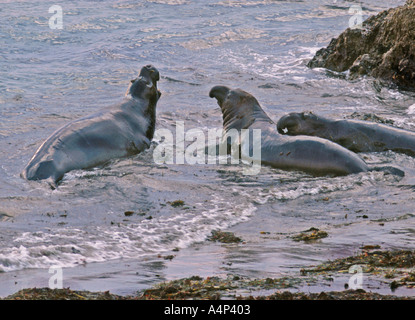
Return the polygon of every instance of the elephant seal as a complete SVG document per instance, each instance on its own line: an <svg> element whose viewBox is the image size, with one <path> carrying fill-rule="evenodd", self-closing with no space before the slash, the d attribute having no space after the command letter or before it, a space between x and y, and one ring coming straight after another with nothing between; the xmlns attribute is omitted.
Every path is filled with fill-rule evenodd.
<svg viewBox="0 0 415 320"><path fill-rule="evenodd" d="M225 132L234 129L261 129L261 163L276 168L288 170L298 170L310 173L317 176L324 175L345 175L354 173L365 172L369 170L367 164L358 156L354 153L328 140L316 137L294 137L279 134L275 124L267 115L263 110L254 96L240 89L232 90L225 86L215 86L210 90L209 97L216 98L223 115L223 127Z"/></svg>
<svg viewBox="0 0 415 320"><path fill-rule="evenodd" d="M339 144L354 152L380 152L389 150L410 155L415 157L415 132L397 128L382 124L359 120L333 120L318 116L310 112L304 112L300 113L291 113L282 117L277 124L278 131L282 134L293 135L291 136L302 135L314 136L327 139Z"/></svg>
<svg viewBox="0 0 415 320"><path fill-rule="evenodd" d="M137 79L132 80L125 99L121 103L91 115L71 122L54 132L39 148L21 174L23 178L30 180L48 180L53 189L66 173L75 169L85 169L104 164L112 159L125 157L139 153L149 147L155 130L156 114L156 105L161 93L157 89L157 82L160 78L159 72L153 65L147 65L142 68Z"/></svg>

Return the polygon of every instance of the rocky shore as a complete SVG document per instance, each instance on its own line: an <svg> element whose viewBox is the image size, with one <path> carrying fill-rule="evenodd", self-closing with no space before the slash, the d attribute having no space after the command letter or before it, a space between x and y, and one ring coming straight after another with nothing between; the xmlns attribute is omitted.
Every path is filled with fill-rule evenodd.
<svg viewBox="0 0 415 320"><path fill-rule="evenodd" d="M75 291L68 288L64 289L34 288L22 290L3 299L4 300L161 300L177 300L188 299L219 300L220 296L216 293L212 291L210 296L195 296L191 294L186 294L178 290L182 294L174 296L168 294L164 295L128 296L121 296L105 292ZM415 297L400 297L392 295L383 295L371 292L367 292L361 289L355 290L348 290L337 292L333 291L329 292L311 293L293 293L289 291L281 291L265 296L240 296L233 298L236 300L415 300ZM185 281L185 278L180 281Z"/></svg>
<svg viewBox="0 0 415 320"><path fill-rule="evenodd" d="M381 246L373 245L368 245L360 248L361 253L356 255L330 261L298 271L298 276L276 278L254 279L247 278L236 275L229 275L225 278L217 277L210 277L204 278L197 276L158 283L152 287L130 296L121 296L106 292L75 291L68 288L60 289L38 288L24 289L4 298L3 300L188 300L293 300L415 300L415 291L407 296L401 296L393 295L394 290L400 287L405 287L410 292L415 289L415 250L379 250ZM348 273L351 266L360 266L365 277L375 277L380 280L385 288L389 287L391 294L381 294L361 289L351 290L345 283L345 291L323 291L315 293L301 292L300 288L314 283L336 278Z"/></svg>
<svg viewBox="0 0 415 320"><path fill-rule="evenodd" d="M328 46L319 50L309 62L307 67L314 68L324 68L338 72L348 72L349 79L354 79L367 75L379 79L382 83L395 85L406 90L415 91L415 0L408 0L405 5L387 10L370 17L358 28L348 28L336 38L332 39Z"/></svg>

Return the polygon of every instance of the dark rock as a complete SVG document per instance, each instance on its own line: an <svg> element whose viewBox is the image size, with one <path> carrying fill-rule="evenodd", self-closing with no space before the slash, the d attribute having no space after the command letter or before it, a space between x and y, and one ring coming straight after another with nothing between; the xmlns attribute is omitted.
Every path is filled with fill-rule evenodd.
<svg viewBox="0 0 415 320"><path fill-rule="evenodd" d="M170 286L166 286L168 287L164 288L164 293L167 294L175 293L179 291L181 289L177 286L172 285Z"/></svg>
<svg viewBox="0 0 415 320"><path fill-rule="evenodd" d="M172 202L167 202L173 207L181 207L185 204L183 200L176 200Z"/></svg>
<svg viewBox="0 0 415 320"><path fill-rule="evenodd" d="M328 233L326 232L313 227L297 235L291 237L295 241L300 241L311 242L320 239L328 237Z"/></svg>
<svg viewBox="0 0 415 320"><path fill-rule="evenodd" d="M317 296L317 300L333 300L333 297L325 292L322 292Z"/></svg>
<svg viewBox="0 0 415 320"><path fill-rule="evenodd" d="M281 299L284 300L293 300L293 294L291 292L287 291L283 292L281 295Z"/></svg>
<svg viewBox="0 0 415 320"><path fill-rule="evenodd" d="M310 68L320 67L339 72L350 71L349 78L354 79L366 75L372 76L390 84L394 84L404 89L415 90L415 0L408 0L405 5L387 10L369 18L363 22L362 28L346 29L338 38L332 39L330 43L326 48L320 49L308 64Z"/></svg>
<svg viewBox="0 0 415 320"><path fill-rule="evenodd" d="M227 243L238 243L243 241L242 239L236 236L231 232L227 232L215 230L213 230L207 240L216 242Z"/></svg>

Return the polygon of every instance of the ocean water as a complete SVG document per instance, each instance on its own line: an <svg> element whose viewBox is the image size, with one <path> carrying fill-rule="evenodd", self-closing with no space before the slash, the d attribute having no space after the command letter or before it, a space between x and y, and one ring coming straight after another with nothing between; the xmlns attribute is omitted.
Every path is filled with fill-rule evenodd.
<svg viewBox="0 0 415 320"><path fill-rule="evenodd" d="M305 67L315 52L348 27L354 13L350 11L351 5L361 5L363 19L405 1L306 1L172 0L128 1L69 1L62 3L62 29L51 29L49 8L57 3L50 1L0 1L0 297L25 287L48 286L50 267L61 267L63 271L63 286L75 289L108 290L120 294L131 294L158 282L192 275L262 277L298 276L300 268L357 253L362 245L375 244L385 249L415 248L415 213L413 207L415 184L415 158L391 152L360 154L369 164L397 166L406 172L403 179L379 171L340 177L313 177L300 172L289 172L263 167L258 175L243 175L243 165L155 164L152 155L156 142L147 151L134 157L114 161L107 166L67 173L57 190L51 190L47 184L22 180L20 173L43 141L58 128L71 121L121 101L131 80L136 77L141 67L151 62L162 74L158 86L163 94L157 106L157 127L175 131L177 121L183 121L186 130L222 128L222 116L216 101L208 96L211 86L220 85L243 89L254 95L271 118L276 121L285 113L308 110L328 117L345 118L354 112L371 113L393 120L395 125L407 129L415 128L414 94L380 86L370 77L348 82L345 75ZM312 244L293 242L290 236L313 226L326 231L330 236ZM225 245L206 240L213 230L233 231L244 243ZM346 279L329 283L318 283L313 290L342 288ZM365 289L387 293L385 286L369 280L363 283ZM171 206L177 200L183 201L183 206ZM409 294L403 288L396 294Z"/></svg>

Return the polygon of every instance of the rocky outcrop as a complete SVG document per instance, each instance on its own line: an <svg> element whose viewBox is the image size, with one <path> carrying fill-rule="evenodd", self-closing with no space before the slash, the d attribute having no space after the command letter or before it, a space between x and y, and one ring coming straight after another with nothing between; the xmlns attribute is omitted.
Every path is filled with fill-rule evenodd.
<svg viewBox="0 0 415 320"><path fill-rule="evenodd" d="M405 5L387 10L369 18L363 22L362 27L353 29L347 28L338 38L332 39L327 48L320 49L308 64L310 68L322 67L339 72L349 71L350 80L363 75L369 75L408 90L415 90L415 0L408 0Z"/></svg>

